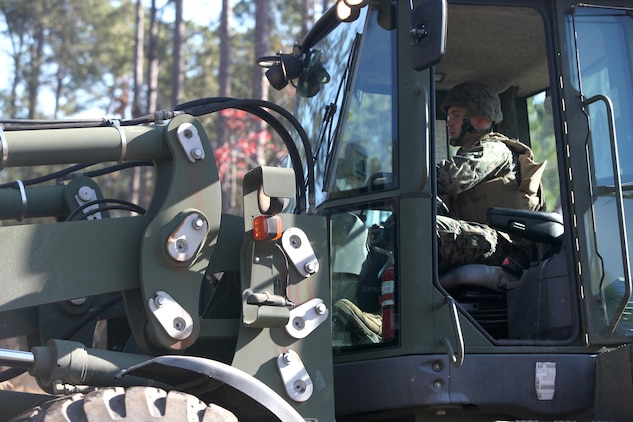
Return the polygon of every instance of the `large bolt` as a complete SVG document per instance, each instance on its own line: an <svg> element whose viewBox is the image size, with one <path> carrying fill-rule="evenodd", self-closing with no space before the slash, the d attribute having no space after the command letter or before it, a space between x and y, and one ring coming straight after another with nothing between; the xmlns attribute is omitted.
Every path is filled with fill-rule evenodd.
<svg viewBox="0 0 633 422"><path fill-rule="evenodd" d="M286 365L289 365L293 363L293 356L289 353L284 353L283 356L283 360Z"/></svg>
<svg viewBox="0 0 633 422"><path fill-rule="evenodd" d="M191 155L196 159L200 159L203 157L203 153L202 149L198 148L193 148L191 151Z"/></svg>
<svg viewBox="0 0 633 422"><path fill-rule="evenodd" d="M180 253L185 253L188 249L188 242L184 239L177 239L175 245L176 251Z"/></svg>
<svg viewBox="0 0 633 422"><path fill-rule="evenodd" d="M296 379L293 384L294 390L298 393L302 394L305 393L306 389L306 384L303 380L299 379Z"/></svg>
<svg viewBox="0 0 633 422"><path fill-rule="evenodd" d="M183 318L179 317L173 319L173 326L177 331L181 331L185 330L186 326L186 323Z"/></svg>
<svg viewBox="0 0 633 422"><path fill-rule="evenodd" d="M296 316L293 320L293 325L295 329L299 330L303 330L305 327L305 321L303 318Z"/></svg>
<svg viewBox="0 0 633 422"><path fill-rule="evenodd" d="M327 312L327 308L325 304L324 303L320 303L315 306L315 311L318 315L322 315L326 313Z"/></svg>
<svg viewBox="0 0 633 422"><path fill-rule="evenodd" d="M78 196L84 201L89 201L95 199L94 194L94 190L87 186L83 186L79 188L78 192Z"/></svg>
<svg viewBox="0 0 633 422"><path fill-rule="evenodd" d="M312 274L316 272L316 263L313 261L308 261L304 266L305 271L310 274Z"/></svg>
<svg viewBox="0 0 633 422"><path fill-rule="evenodd" d="M84 297L80 298L72 299L69 301L72 305L79 306L83 305L85 303L87 299Z"/></svg>
<svg viewBox="0 0 633 422"><path fill-rule="evenodd" d="M195 230L200 230L204 225L204 221L203 219L198 217L199 218L195 218L192 222L192 225Z"/></svg>
<svg viewBox="0 0 633 422"><path fill-rule="evenodd" d="M296 249L300 248L302 243L300 237L295 235L292 235L289 240L289 244L294 248Z"/></svg>
<svg viewBox="0 0 633 422"><path fill-rule="evenodd" d="M154 300L155 305L158 307L164 306L166 298L164 296L160 295L158 295Z"/></svg>

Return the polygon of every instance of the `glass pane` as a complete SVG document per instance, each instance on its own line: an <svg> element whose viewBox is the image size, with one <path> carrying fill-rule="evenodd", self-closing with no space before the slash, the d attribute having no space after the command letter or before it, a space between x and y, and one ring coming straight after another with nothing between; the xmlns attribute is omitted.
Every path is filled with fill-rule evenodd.
<svg viewBox="0 0 633 422"><path fill-rule="evenodd" d="M392 343L397 340L397 287L395 241L396 226L395 215L390 207L381 206L373 208L340 212L330 215L333 313L333 348L346 350L357 347L371 347L377 344Z"/></svg>
<svg viewBox="0 0 633 422"><path fill-rule="evenodd" d="M355 79L348 102L344 120L341 125L341 139L337 154L338 158L332 190L336 192L359 190L371 190L382 189L392 184L393 157L393 145L396 120L394 116L397 110L394 79L395 71L395 30L386 30L377 24L377 13L371 15L359 57Z"/></svg>
<svg viewBox="0 0 633 422"><path fill-rule="evenodd" d="M323 202L326 197L324 186L325 174L329 155L333 145L333 141L343 105L344 89L351 79L351 73L348 69L357 52L363 28L367 8L363 8L359 19L350 23L341 23L326 37L311 48L311 61L317 69L320 65L327 76L320 79L325 82L311 85L308 95L300 90L297 91L295 113L305 130L315 156L315 176L317 205ZM300 153L305 156L305 150Z"/></svg>
<svg viewBox="0 0 633 422"><path fill-rule="evenodd" d="M324 39L312 47L312 53L321 63L329 78L314 95L307 97L298 95L295 113L305 128L315 153L315 169L317 204L321 203L330 195L357 193L390 187L392 182L393 158L393 146L395 135L396 97L394 93L396 30L383 26L385 19L378 3L368 8L363 8L363 15L351 24L341 24ZM365 28L361 25L365 23L364 14L369 9Z"/></svg>
<svg viewBox="0 0 633 422"><path fill-rule="evenodd" d="M529 121L530 143L536 162L547 162L546 168L542 177L543 189L547 211L560 211L560 185L556 152L556 143L551 106L551 97L542 92L527 99L527 105Z"/></svg>
<svg viewBox="0 0 633 422"><path fill-rule="evenodd" d="M618 320L618 313L625 294L626 282L625 278L627 257L625 239L633 238L633 197L630 190L633 186L633 160L627 159L633 152L633 122L630 118L633 112L633 85L630 77L633 72L633 20L627 11L610 8L581 7L576 10L574 21L578 50L580 82L577 86L587 100L598 94L608 98L613 106L619 163L619 174L614 168L615 158L611 148L615 138L610 135L607 103L601 100L587 107L591 132L588 147L592 186L592 208L584 216L590 261L590 281L589 292L599 306L591 311L595 322L605 328L602 334L609 335L607 327ZM633 304L629 303L616 330L618 334L633 335L633 321L628 310ZM615 182L618 173L623 186L623 201L621 210L618 203Z"/></svg>

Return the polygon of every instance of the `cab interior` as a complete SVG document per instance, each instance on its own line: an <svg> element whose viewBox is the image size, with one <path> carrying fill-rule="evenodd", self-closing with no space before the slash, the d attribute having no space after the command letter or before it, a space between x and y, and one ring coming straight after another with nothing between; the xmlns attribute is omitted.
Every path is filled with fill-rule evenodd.
<svg viewBox="0 0 633 422"><path fill-rule="evenodd" d="M445 57L434 67L436 98L435 162L439 162L455 153L455 149L449 146L445 126L445 116L439 108L443 98L452 87L463 82L480 82L488 85L500 94L504 119L494 130L522 141L533 149L536 161L548 161L543 181L548 212L540 215L533 213L504 213L502 209L495 214L496 224L511 225L518 221L529 228L539 228L546 232L525 234L536 240L539 258L529 267L510 277L511 283L502 289L491 289L485 278L490 276L475 265L462 268L448 278L440 274L436 281L436 286L455 299L463 314L493 343L548 344L572 343L578 334L576 288L568 274L564 240L564 223L561 210L561 194L556 143L555 116L552 110L550 62L552 58L552 41L546 36L548 23L538 9L527 7L495 7L451 2L448 6L448 33ZM332 223L334 298L350 298L354 309L334 309L334 316L347 325L347 330L334 335L334 346L355 347L370 343L383 343L391 341L370 328L373 322L368 316L381 314L380 302L384 299L385 273L397 266L397 254L394 250L397 229L397 212L391 207L369 207L365 210L335 214ZM362 245L362 259L349 259L348 250L358 250L354 243ZM387 187L392 180L389 172L381 182ZM351 325L366 328L352 330ZM371 191L376 180L367 186ZM357 268L348 268L354 261Z"/></svg>

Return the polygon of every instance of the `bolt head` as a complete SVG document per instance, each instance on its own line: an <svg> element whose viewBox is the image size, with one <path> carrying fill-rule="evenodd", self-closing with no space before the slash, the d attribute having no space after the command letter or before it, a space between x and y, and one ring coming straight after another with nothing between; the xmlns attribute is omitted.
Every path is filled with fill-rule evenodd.
<svg viewBox="0 0 633 422"><path fill-rule="evenodd" d="M83 305L86 301L87 299L84 297L80 298L72 299L69 301L72 305L76 306L80 306Z"/></svg>
<svg viewBox="0 0 633 422"><path fill-rule="evenodd" d="M185 253L188 249L188 242L184 239L178 239L177 241L176 239L175 247L176 251L180 253Z"/></svg>
<svg viewBox="0 0 633 422"><path fill-rule="evenodd" d="M291 365L289 364L293 363L293 356L289 353L284 353L283 356L283 360L286 365Z"/></svg>
<svg viewBox="0 0 633 422"><path fill-rule="evenodd" d="M200 230L204 225L204 221L203 219L198 217L199 218L195 218L192 222L192 225L195 230Z"/></svg>
<svg viewBox="0 0 633 422"><path fill-rule="evenodd" d="M191 150L191 152L192 156L196 159L200 159L203 157L203 153L202 149L198 148L195 148Z"/></svg>
<svg viewBox="0 0 633 422"><path fill-rule="evenodd" d="M293 386L294 389L297 393L301 394L305 393L307 388L306 384L303 380L299 379L298 379L294 381Z"/></svg>
<svg viewBox="0 0 633 422"><path fill-rule="evenodd" d="M308 261L304 266L305 271L309 274L313 274L316 272L317 268L317 262L313 261Z"/></svg>
<svg viewBox="0 0 633 422"><path fill-rule="evenodd" d="M178 331L182 331L186 328L186 324L183 318L179 317L178 317L173 320L173 327Z"/></svg>
<svg viewBox="0 0 633 422"><path fill-rule="evenodd" d="M326 313L327 311L327 307L324 303L320 303L315 306L315 311L318 315L322 315Z"/></svg>

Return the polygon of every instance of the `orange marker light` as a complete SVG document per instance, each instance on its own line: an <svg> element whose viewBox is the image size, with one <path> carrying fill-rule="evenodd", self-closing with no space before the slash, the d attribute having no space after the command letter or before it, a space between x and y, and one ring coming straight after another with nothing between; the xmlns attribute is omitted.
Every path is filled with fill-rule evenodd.
<svg viewBox="0 0 633 422"><path fill-rule="evenodd" d="M281 220L279 216L259 216L254 219L253 226L253 236L255 240L277 240L281 237L282 233L282 229Z"/></svg>

